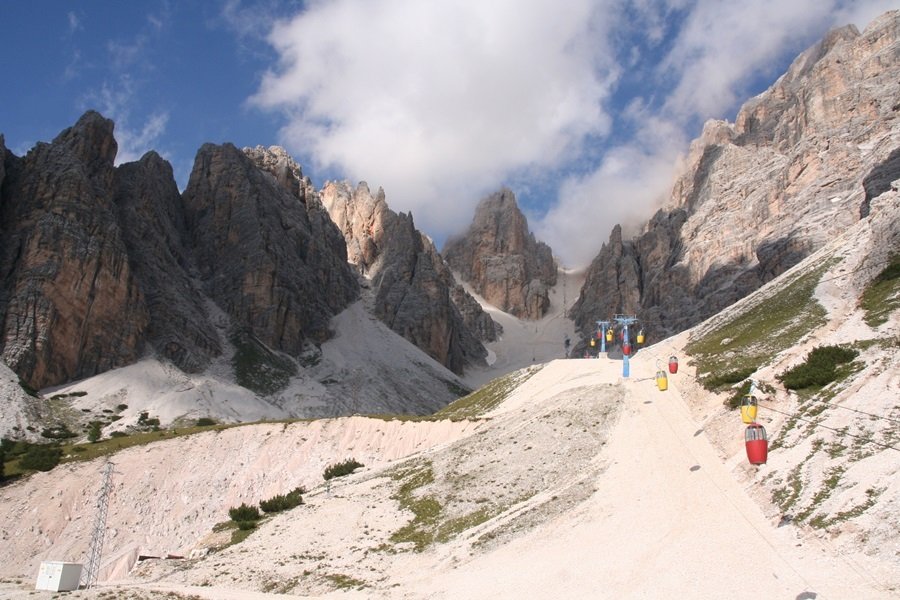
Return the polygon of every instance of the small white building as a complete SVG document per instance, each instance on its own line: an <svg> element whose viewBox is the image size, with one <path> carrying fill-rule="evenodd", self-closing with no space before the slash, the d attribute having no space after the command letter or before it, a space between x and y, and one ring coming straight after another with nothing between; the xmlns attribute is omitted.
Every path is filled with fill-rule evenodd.
<svg viewBox="0 0 900 600"><path fill-rule="evenodd" d="M82 568L82 563L54 561L42 561L36 583L36 590L63 591L73 591L78 589Z"/></svg>

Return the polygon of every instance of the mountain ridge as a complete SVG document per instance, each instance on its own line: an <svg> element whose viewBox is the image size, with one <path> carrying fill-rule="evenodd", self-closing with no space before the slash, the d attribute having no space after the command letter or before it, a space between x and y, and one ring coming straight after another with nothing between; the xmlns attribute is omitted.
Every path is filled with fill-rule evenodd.
<svg viewBox="0 0 900 600"><path fill-rule="evenodd" d="M692 143L684 171L676 180L665 208L659 210L633 239L624 239L617 227L592 263L573 316L583 337L588 337L596 322L615 313L638 314L651 337L660 338L700 322L786 270L866 215L872 194L888 189L890 181L900 176L900 106L896 101L895 82L900 71L900 11L891 11L876 19L861 33L852 26L836 29L796 58L789 69L767 90L744 103L733 123L714 120L705 123L702 135Z"/></svg>

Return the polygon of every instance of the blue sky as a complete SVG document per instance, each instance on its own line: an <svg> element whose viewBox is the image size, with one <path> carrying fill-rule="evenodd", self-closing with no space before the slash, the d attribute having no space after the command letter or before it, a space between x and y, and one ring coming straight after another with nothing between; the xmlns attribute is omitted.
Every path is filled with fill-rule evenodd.
<svg viewBox="0 0 900 600"><path fill-rule="evenodd" d="M0 1L0 39L5 87L0 108L0 129L10 150L21 156L38 141L49 141L90 108L115 120L120 163L137 159L152 148L172 163L180 188L186 184L197 148L205 142L285 146L317 185L339 178L384 188L391 209L413 212L417 225L439 243L468 224L478 199L506 184L515 191L533 229L569 267L586 264L597 252L614 224L640 225L667 199L678 160L709 117L733 120L740 103L772 84L796 55L833 27L853 22L860 28L893 5L890 0L536 0L323 0L280 2L272 0Z"/></svg>

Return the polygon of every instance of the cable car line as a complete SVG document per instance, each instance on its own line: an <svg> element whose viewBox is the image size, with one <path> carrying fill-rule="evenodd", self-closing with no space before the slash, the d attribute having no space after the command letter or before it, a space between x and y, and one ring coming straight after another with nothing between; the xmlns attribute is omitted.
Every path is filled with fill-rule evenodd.
<svg viewBox="0 0 900 600"><path fill-rule="evenodd" d="M846 410L851 411L865 415L878 419L889 421L896 423L900 423L900 419L878 415L871 413L829 402L825 400L820 400L818 401L835 408L840 408Z"/></svg>
<svg viewBox="0 0 900 600"><path fill-rule="evenodd" d="M900 452L900 448L886 444L861 436L857 435L828 426L821 423L816 423L814 420L794 414L782 411L769 406L765 408L767 409L811 424L815 427L821 427L828 429L837 433L841 436L847 436L880 446L887 449L891 449ZM762 401L767 403L771 401L763 399Z"/></svg>
<svg viewBox="0 0 900 600"><path fill-rule="evenodd" d="M839 436L849 436L887 449L891 449L900 452L900 448L886 444L861 436L850 433L846 431L828 426L797 414L787 412L768 406L764 406L765 409L799 420L806 422L816 427L822 427L839 434ZM883 420L894 422L900 422L895 419L876 415L830 403L822 401L829 405L850 410ZM697 384L702 385L699 378L685 372L685 376L694 380ZM759 406L763 407L762 402L771 404L770 400L765 398L758 400ZM649 355L659 360L654 353L648 352Z"/></svg>
<svg viewBox="0 0 900 600"><path fill-rule="evenodd" d="M877 419L900 424L900 419L868 412L834 403L828 401L823 399L824 400L815 400L828 406L858 413ZM703 385L701 379L686 372L683 374L694 380L699 385ZM769 382L767 382L757 379L753 379L752 381L765 383L768 385L773 385ZM651 355L658 361L660 360L654 353L643 350Z"/></svg>

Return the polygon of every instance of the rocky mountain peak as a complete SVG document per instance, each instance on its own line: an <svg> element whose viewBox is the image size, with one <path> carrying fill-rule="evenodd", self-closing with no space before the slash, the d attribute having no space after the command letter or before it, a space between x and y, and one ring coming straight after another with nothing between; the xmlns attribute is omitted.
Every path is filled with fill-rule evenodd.
<svg viewBox="0 0 900 600"><path fill-rule="evenodd" d="M134 276L118 218L118 209L113 197L114 158L117 146L112 135L113 123L94 112L87 113L74 126L60 133L51 144L40 143L22 159L5 152L5 175L0 195L0 350L3 360L26 382L35 388L89 376L136 360L142 351L148 318L142 290Z"/></svg>
<svg viewBox="0 0 900 600"><path fill-rule="evenodd" d="M64 130L53 140L52 145L61 152L69 154L93 171L112 168L118 148L114 135L114 122L95 111L88 111L71 127Z"/></svg>
<svg viewBox="0 0 900 600"><path fill-rule="evenodd" d="M533 320L541 318L549 307L548 289L556 283L557 268L550 247L536 240L528 228L527 219L518 207L514 193L508 189L503 189L480 201L469 229L461 236L449 239L443 250L444 258L453 270L488 302L520 318Z"/></svg>
<svg viewBox="0 0 900 600"><path fill-rule="evenodd" d="M389 209L382 188L373 196L366 182L361 182L353 189L348 182L329 182L322 191L322 202L346 239L348 259L370 283L374 296L375 314L394 331L410 341L441 363L459 374L466 365L482 364L487 353L479 340L492 341L496 335L494 323L471 296L461 288L429 239L416 229L412 214L396 213Z"/></svg>
<svg viewBox="0 0 900 600"><path fill-rule="evenodd" d="M279 146L257 146L253 148L245 147L241 151L251 159L258 168L273 175L280 186L294 196L305 203L308 192L313 191L311 181L303 176L301 167L285 149Z"/></svg>
<svg viewBox="0 0 900 600"><path fill-rule="evenodd" d="M366 181L361 181L354 189L346 182L327 182L322 191L322 200L331 218L343 233L347 247L348 260L358 268L362 275L369 276L373 269L377 270L376 260L385 256L380 250L385 244L385 232L389 222L401 216L394 213L388 208L383 189L379 188L373 197Z"/></svg>
<svg viewBox="0 0 900 600"><path fill-rule="evenodd" d="M358 295L357 283L346 262L346 252L341 234L323 211L300 202L298 196L289 191L295 178L289 165L282 161L281 180L259 167L254 159L230 144L205 144L199 151L186 189L183 195L190 247L197 262L206 293L234 320L247 326L265 345L296 355L301 351L304 340L323 341L329 337L329 320Z"/></svg>
<svg viewBox="0 0 900 600"><path fill-rule="evenodd" d="M779 275L868 215L870 201L900 176L900 105L897 101L897 84L900 74L900 11L892 11L873 21L862 34L852 27L837 29L799 56L771 88L742 105L734 124L712 120L705 125L702 136L693 143L684 170L673 186L667 210L655 215L636 238L623 241L616 230L592 264L582 294L573 312L577 324L587 334L596 320L622 310L642 316L655 338L679 331L709 317Z"/></svg>

